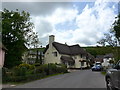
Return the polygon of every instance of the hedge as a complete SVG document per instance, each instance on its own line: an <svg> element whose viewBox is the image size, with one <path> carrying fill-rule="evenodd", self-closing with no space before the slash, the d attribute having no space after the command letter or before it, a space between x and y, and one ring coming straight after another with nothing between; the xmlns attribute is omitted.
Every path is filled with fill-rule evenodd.
<svg viewBox="0 0 120 90"><path fill-rule="evenodd" d="M67 69L65 65L57 64L46 64L42 65L35 67L37 66L33 66L28 64L20 64L19 66L12 68L14 69L9 70L6 68L2 68L2 81L5 82L17 82L30 81L42 78L48 75L50 75L60 73L66 73L67 71Z"/></svg>

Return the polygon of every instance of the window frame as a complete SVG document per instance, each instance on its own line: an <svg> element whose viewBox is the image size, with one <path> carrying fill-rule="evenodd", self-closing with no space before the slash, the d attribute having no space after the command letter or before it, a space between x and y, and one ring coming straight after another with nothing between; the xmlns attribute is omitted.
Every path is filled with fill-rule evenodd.
<svg viewBox="0 0 120 90"><path fill-rule="evenodd" d="M56 57L57 57L57 52L52 52L53 56Z"/></svg>

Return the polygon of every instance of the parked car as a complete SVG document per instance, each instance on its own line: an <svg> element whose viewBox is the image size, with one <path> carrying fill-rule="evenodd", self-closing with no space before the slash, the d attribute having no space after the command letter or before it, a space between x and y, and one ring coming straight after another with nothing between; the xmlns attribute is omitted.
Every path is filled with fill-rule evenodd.
<svg viewBox="0 0 120 90"><path fill-rule="evenodd" d="M91 68L93 72L94 71L101 71L102 70L102 66L100 65L95 65Z"/></svg>
<svg viewBox="0 0 120 90"><path fill-rule="evenodd" d="M120 59L118 62L114 67L115 68L109 69L108 68L105 78L106 82L107 90L120 90Z"/></svg>
<svg viewBox="0 0 120 90"><path fill-rule="evenodd" d="M95 65L102 65L101 62L96 62Z"/></svg>
<svg viewBox="0 0 120 90"><path fill-rule="evenodd" d="M91 67L92 71L101 71L103 68L100 62L96 62L92 68Z"/></svg>

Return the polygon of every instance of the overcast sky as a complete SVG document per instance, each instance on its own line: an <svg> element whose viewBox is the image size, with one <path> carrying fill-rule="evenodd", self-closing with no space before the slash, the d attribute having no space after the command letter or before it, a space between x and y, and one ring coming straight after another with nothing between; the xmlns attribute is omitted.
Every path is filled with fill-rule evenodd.
<svg viewBox="0 0 120 90"><path fill-rule="evenodd" d="M46 46L44 45L48 44L48 39L49 35L55 35L55 40L56 42L65 43L65 42L70 45L76 44L80 44L80 46L93 46L97 44L97 40L98 41L102 38L104 33L108 32L115 19L116 14L117 16L118 10L118 3L116 2L105 2L105 0L97 0L94 2L51 2L3 2L2 4L2 8L6 8L10 10L20 9L18 10L20 11L24 10L28 12L29 12L31 16L31 20L34 24L35 26L34 31L38 32L39 38L43 46Z"/></svg>

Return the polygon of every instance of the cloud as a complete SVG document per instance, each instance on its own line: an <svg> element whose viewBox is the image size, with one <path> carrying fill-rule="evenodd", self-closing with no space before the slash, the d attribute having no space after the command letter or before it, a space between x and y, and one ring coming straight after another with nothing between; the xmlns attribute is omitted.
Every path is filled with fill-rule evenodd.
<svg viewBox="0 0 120 90"><path fill-rule="evenodd" d="M103 37L104 33L109 31L110 27L114 21L114 18L116 14L114 13L114 7L112 6L113 8L109 7L108 8L109 3L103 2L97 0L93 6L94 7L89 7L89 3L88 5L87 3L85 7L80 14L79 12L78 14L79 10L75 8L69 9L61 8L56 8L54 12L52 14L45 17L42 17L42 19L36 20L38 22L39 30L41 29L43 31L38 31L42 33L38 35L46 36L41 40L48 40L44 38L48 38L48 35L52 34L55 35L55 40L58 42L70 44L70 45L75 44L80 44L81 46L96 45L97 41L101 39ZM68 22L73 22L73 19L77 28L75 29L68 29L62 30L61 28L57 29L54 27L57 25L63 24L64 27L67 26ZM75 5L73 6L75 7ZM76 7L78 7L77 5Z"/></svg>
<svg viewBox="0 0 120 90"><path fill-rule="evenodd" d="M45 45L49 42L47 40L48 38L48 37L53 30L54 27L53 27L51 23L46 20L47 19L42 17L36 16L38 17L32 16L31 18L33 19L30 21L34 22L34 27L35 25L34 31L38 33L38 38L39 36L40 42L43 44L41 45Z"/></svg>
<svg viewBox="0 0 120 90"><path fill-rule="evenodd" d="M114 20L116 13L114 12L116 8L114 4L110 5L110 3L103 0L96 0L95 2L89 3L84 3L86 7L82 6L81 7L81 2L76 3L66 2L68 3L62 2L64 3L53 3L48 2L44 3L41 2L37 3L28 3L30 2L24 3L21 2L17 3L3 3L3 7L9 8L11 10L18 8L20 11L23 10L30 12L32 20L32 21L35 25L35 27L34 31L38 32L40 40L43 46L46 46L44 45L48 44L48 36L52 34L55 35L55 40L58 42L70 44L70 45L75 44L80 44L81 46L96 45L96 42L102 38L104 33L109 31L110 27L114 21ZM74 28L69 28L71 27L76 27Z"/></svg>
<svg viewBox="0 0 120 90"><path fill-rule="evenodd" d="M6 8L10 10L14 10L19 9L19 11L23 11L23 10L28 12L33 16L35 16L48 15L52 14L55 9L59 7L66 8L72 8L72 4L69 2L34 2L35 1L33 0L33 2L5 2L2 3L2 7L3 9Z"/></svg>
<svg viewBox="0 0 120 90"><path fill-rule="evenodd" d="M72 34L74 34L74 38L73 38L77 43L79 40L79 43L83 43L87 45L95 45L97 41L101 39L103 35L103 33L108 32L111 26L114 21L115 16L114 9L109 7L108 6L109 3L103 3L102 1L102 3L98 1L97 3L97 0L92 8L88 8L90 7L87 5L86 6L83 10L83 12L77 16L76 20L77 26L78 24L79 29L75 30L76 31ZM80 36L77 38L75 38L75 36Z"/></svg>
<svg viewBox="0 0 120 90"><path fill-rule="evenodd" d="M50 16L47 17L47 20L53 24L55 24L64 23L68 21L69 22L70 22L77 16L78 12L76 9L69 9L57 8L54 13Z"/></svg>
<svg viewBox="0 0 120 90"><path fill-rule="evenodd" d="M44 45L48 43L45 43L49 41L45 41L47 37L48 40L48 36L52 34L53 34L57 37L55 37L57 41L61 42L65 43L64 42L70 38L69 35L70 34L72 34L72 32L68 31L67 30L68 34L66 33L64 37L63 32L58 32L60 31L56 30L55 25L59 25L60 23L71 22L77 15L78 11L74 9L67 9L57 8L53 13L53 14L45 16L33 16L31 17L33 22L34 22L35 26L35 27L34 31L38 32L39 37L41 42L45 44ZM60 39L59 37L61 37L61 41Z"/></svg>

